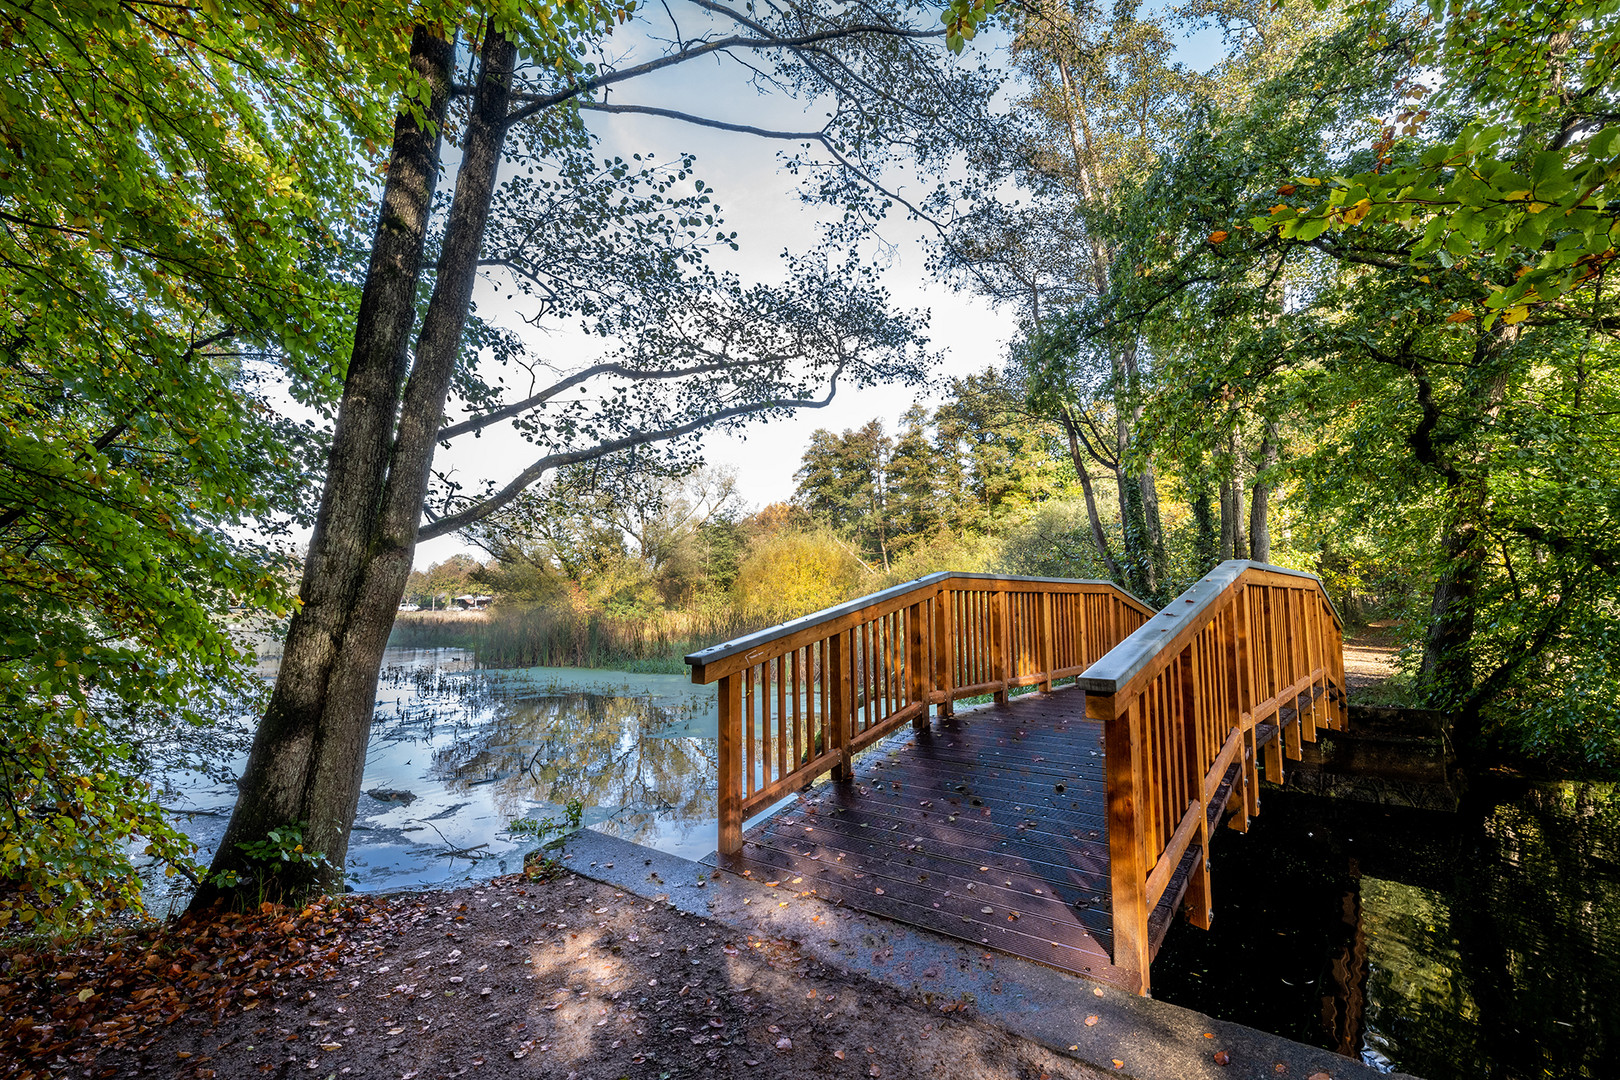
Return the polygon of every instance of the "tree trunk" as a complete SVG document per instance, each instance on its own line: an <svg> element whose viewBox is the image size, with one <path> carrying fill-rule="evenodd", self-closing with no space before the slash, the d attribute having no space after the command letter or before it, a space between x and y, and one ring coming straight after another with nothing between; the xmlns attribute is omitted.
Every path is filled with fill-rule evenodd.
<svg viewBox="0 0 1620 1080"><path fill-rule="evenodd" d="M1278 465L1279 453L1275 423L1267 421L1261 452L1261 467L1256 476L1252 491L1250 514L1250 539L1251 557L1256 562L1269 563L1271 556L1271 542L1269 528L1269 497L1271 490L1270 472Z"/></svg>
<svg viewBox="0 0 1620 1080"><path fill-rule="evenodd" d="M1420 676L1430 707L1445 708L1460 701L1473 687L1473 655L1470 647L1475 621L1475 601L1484 554L1478 542L1478 531L1470 522L1457 524L1443 542L1445 562L1434 588Z"/></svg>
<svg viewBox="0 0 1620 1080"><path fill-rule="evenodd" d="M1156 581L1164 580L1168 574L1168 556L1164 538L1159 502L1157 495L1155 470L1149 461L1137 479L1140 485L1147 536L1151 551L1154 577Z"/></svg>
<svg viewBox="0 0 1620 1080"><path fill-rule="evenodd" d="M1209 479L1200 462L1189 483L1195 528L1194 555L1198 574L1204 574L1218 562L1220 548L1220 539Z"/></svg>
<svg viewBox="0 0 1620 1080"><path fill-rule="evenodd" d="M1123 534L1125 541L1127 571L1131 579L1130 587L1145 598L1154 599L1158 592L1158 580L1149 539L1139 479L1121 469L1116 472L1116 479L1121 491L1121 503L1124 516Z"/></svg>
<svg viewBox="0 0 1620 1080"><path fill-rule="evenodd" d="M381 659L406 582L444 405L457 360L504 138L514 46L491 28L484 43L476 100L461 147L462 159L430 300L412 364L406 362L453 59L453 45L418 28L411 55L432 88L431 134L402 114L397 123L384 204L357 322L355 351L345 382L325 489L301 589L303 604L290 627L280 674L241 783L241 796L214 860L213 874L234 873L244 886L202 888L192 905L267 893L272 898L338 885L358 800ZM239 845L261 841L269 830L300 822L303 852L323 856L325 863L255 861ZM409 366L402 410L399 391Z"/></svg>
<svg viewBox="0 0 1620 1080"><path fill-rule="evenodd" d="M1087 510L1089 527L1095 545L1111 579L1121 586L1127 584L1120 568L1109 548L1107 538L1101 523L1089 470L1090 464L1082 447L1077 424L1067 410L1063 409L1059 414L1067 436L1071 460L1082 488Z"/></svg>
<svg viewBox="0 0 1620 1080"><path fill-rule="evenodd" d="M1234 559L1249 559L1249 547L1245 531L1244 487L1240 480L1234 479L1231 483L1231 492L1233 516L1233 541Z"/></svg>
<svg viewBox="0 0 1620 1080"><path fill-rule="evenodd" d="M1232 482L1224 479L1219 486L1220 510L1220 525L1219 558L1222 562L1234 558L1234 542L1232 498Z"/></svg>

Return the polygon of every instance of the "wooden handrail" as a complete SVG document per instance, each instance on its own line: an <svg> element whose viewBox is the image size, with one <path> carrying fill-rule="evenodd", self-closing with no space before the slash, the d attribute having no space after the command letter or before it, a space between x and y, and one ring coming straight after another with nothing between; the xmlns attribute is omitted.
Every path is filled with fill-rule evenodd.
<svg viewBox="0 0 1620 1080"><path fill-rule="evenodd" d="M1341 621L1316 576L1263 564L1233 560L1221 564L1090 667L1076 681L1086 692L1087 715L1105 724L1114 964L1139 976L1141 993L1148 991L1149 918L1192 851L1184 898L1193 923L1207 927L1210 919L1209 830L1227 804L1237 812L1233 824L1241 829L1258 809L1258 768L1264 729L1267 779L1280 778L1283 756L1299 760L1301 739L1314 742L1318 727L1342 728L1346 720Z"/></svg>
<svg viewBox="0 0 1620 1080"><path fill-rule="evenodd" d="M1010 688L1036 684L1049 691L1053 680L1080 674L1154 615L1151 608L1110 582L938 573L686 656L694 683L719 682L719 852L732 855L742 847L742 822L752 813L828 772L847 777L852 754L908 722L924 727L930 703L947 715L958 698L989 692L1003 702Z"/></svg>

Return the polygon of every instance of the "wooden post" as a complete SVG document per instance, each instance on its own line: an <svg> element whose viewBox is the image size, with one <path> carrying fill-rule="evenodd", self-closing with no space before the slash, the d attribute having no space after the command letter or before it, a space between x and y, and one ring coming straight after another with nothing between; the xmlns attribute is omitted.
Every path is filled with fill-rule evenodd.
<svg viewBox="0 0 1620 1080"><path fill-rule="evenodd" d="M1189 921L1202 929L1209 929L1212 910L1208 858L1209 846L1208 823L1208 806L1205 791L1205 777L1216 750L1207 745L1204 725L1199 722L1200 712L1195 665L1202 655L1195 638L1175 660L1182 708L1182 730L1187 764L1186 775L1191 787L1191 801L1196 804L1201 854L1192 872L1185 895L1184 910Z"/></svg>
<svg viewBox="0 0 1620 1080"><path fill-rule="evenodd" d="M949 716L954 714L955 665L956 649L953 599L947 587L941 586L934 596L934 645L933 654L934 672L933 683L935 692L943 695L937 707L937 715Z"/></svg>
<svg viewBox="0 0 1620 1080"><path fill-rule="evenodd" d="M992 654L996 679L1000 679L1000 689L994 692L993 699L997 704L1007 703L1011 667L1010 646L1009 607L1006 591L999 589L994 592L991 608L992 636L993 641Z"/></svg>
<svg viewBox="0 0 1620 1080"><path fill-rule="evenodd" d="M1140 710L1129 702L1122 713L1115 711L1119 703L1114 695L1087 695L1088 714L1104 718L1113 941L1113 964L1125 972L1133 990L1145 996L1150 990L1149 968L1150 954L1146 899L1147 868L1145 864L1142 821L1137 802L1143 790L1140 755Z"/></svg>
<svg viewBox="0 0 1620 1080"><path fill-rule="evenodd" d="M829 671L828 690L830 697L829 715L830 749L838 753L839 759L832 769L832 776L835 782L847 781L852 777L851 756L848 749L853 714L852 701L853 680L850 631L842 631L832 636L828 642Z"/></svg>
<svg viewBox="0 0 1620 1080"><path fill-rule="evenodd" d="M718 849L719 855L733 855L742 849L742 817L740 808L743 796L742 762L740 753L742 737L742 680L739 672L722 676L718 688L719 717L718 732L719 828Z"/></svg>
<svg viewBox="0 0 1620 1080"><path fill-rule="evenodd" d="M1301 736L1305 741L1314 744L1317 740L1317 709L1315 691L1317 649L1315 643L1317 628L1314 620L1308 616L1306 604L1307 598L1303 589L1290 591L1290 631L1295 640L1297 678L1308 675L1310 682L1305 692L1308 697L1308 707L1300 711Z"/></svg>
<svg viewBox="0 0 1620 1080"><path fill-rule="evenodd" d="M913 730L920 732L928 728L928 690L930 686L933 666L928 655L929 636L924 625L924 601L919 601L905 608L906 641L905 654L908 704L920 703L921 709L912 722Z"/></svg>
<svg viewBox="0 0 1620 1080"><path fill-rule="evenodd" d="M1056 666L1055 659L1054 620L1053 614L1054 598L1050 591L1043 590L1040 594L1039 660L1043 677L1038 689L1043 693L1050 693L1052 689L1052 673Z"/></svg>

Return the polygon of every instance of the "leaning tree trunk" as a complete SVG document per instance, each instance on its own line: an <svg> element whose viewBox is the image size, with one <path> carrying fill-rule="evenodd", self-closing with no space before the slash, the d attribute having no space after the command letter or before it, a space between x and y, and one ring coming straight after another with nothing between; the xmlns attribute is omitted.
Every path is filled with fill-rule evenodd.
<svg viewBox="0 0 1620 1080"><path fill-rule="evenodd" d="M194 907L221 899L291 895L340 883L350 829L357 807L381 659L413 560L416 534L442 415L460 348L504 138L515 47L491 27L486 34L476 98L461 148L462 159L434 282L412 363L408 349L454 56L453 44L419 28L413 37L412 62L433 89L426 128L402 112L396 128L383 207L357 321L355 345L342 396L328 473L301 590L302 605L290 628L279 675L241 782L237 806ZM318 854L324 862L255 860L240 845L260 842L273 829L297 823L305 855ZM242 882L234 887L220 883L229 873Z"/></svg>
<svg viewBox="0 0 1620 1080"><path fill-rule="evenodd" d="M1251 558L1256 562L1269 563L1271 556L1271 539L1269 527L1269 499L1272 489L1270 473L1277 465L1279 458L1276 424L1268 421L1266 425L1261 451L1260 469L1256 476L1252 491L1249 535Z"/></svg>
<svg viewBox="0 0 1620 1080"><path fill-rule="evenodd" d="M1083 448L1077 423L1066 408L1059 410L1060 419L1066 432L1071 460L1081 486L1087 511L1089 528L1095 546L1111 579L1123 587L1127 583L1111 551L1101 522L1089 469L1090 462Z"/></svg>

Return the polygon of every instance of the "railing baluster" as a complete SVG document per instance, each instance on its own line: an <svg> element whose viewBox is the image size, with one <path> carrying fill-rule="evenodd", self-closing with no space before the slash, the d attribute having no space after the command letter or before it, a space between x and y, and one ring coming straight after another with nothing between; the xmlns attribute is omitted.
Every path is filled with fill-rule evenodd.
<svg viewBox="0 0 1620 1080"><path fill-rule="evenodd" d="M793 766L795 770L803 760L803 735L801 727L801 700L803 688L802 665L802 650L795 649L791 654L791 673L793 681L791 689L792 711L792 746L791 750Z"/></svg>
<svg viewBox="0 0 1620 1080"><path fill-rule="evenodd" d="M755 735L755 681L756 666L750 665L745 670L746 674L744 699L745 707L745 723L743 735L747 773L746 796L752 796L760 787L757 781L754 743Z"/></svg>
<svg viewBox="0 0 1620 1080"><path fill-rule="evenodd" d="M1039 628L1039 671L1043 677L1038 685L1041 692L1049 694L1052 690L1052 673L1057 667L1054 636L1054 617L1053 606L1057 597L1048 592L1042 592L1039 596L1040 619Z"/></svg>
<svg viewBox="0 0 1620 1080"><path fill-rule="evenodd" d="M933 662L934 679L933 692L944 695L936 708L939 716L948 716L954 713L953 702L953 692L955 685L955 670L954 597L950 590L942 587L935 595L933 602L934 621Z"/></svg>
<svg viewBox="0 0 1620 1080"><path fill-rule="evenodd" d="M831 640L830 666L827 686L830 699L829 720L833 751L838 755L833 772L835 781L848 781L851 777L849 744L852 733L853 716L852 635L849 631L840 631Z"/></svg>
<svg viewBox="0 0 1620 1080"><path fill-rule="evenodd" d="M1008 595L1004 589L997 589L994 594L992 621L994 644L993 648L995 671L991 678L1000 682L999 689L992 695L997 703L1004 704L1008 701L1008 690L1011 679L1011 656Z"/></svg>
<svg viewBox="0 0 1620 1080"><path fill-rule="evenodd" d="M905 664L908 677L907 696L907 705L918 704L920 709L912 720L912 727L919 732L928 728L928 698L927 677L932 667L927 658L924 602L920 601L905 609L907 624L907 635Z"/></svg>
<svg viewBox="0 0 1620 1080"><path fill-rule="evenodd" d="M741 730L741 679L734 672L721 678L718 688L719 719L718 756L717 763L720 789L718 803L719 829L718 852L723 855L733 855L742 848L741 824L743 819L740 807L744 790L738 742L738 736Z"/></svg>

